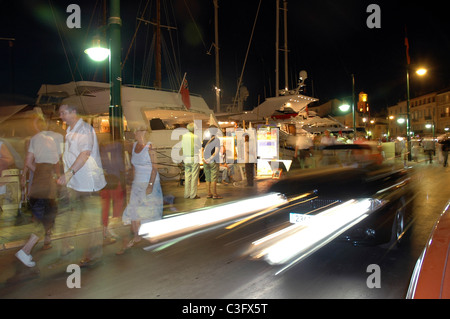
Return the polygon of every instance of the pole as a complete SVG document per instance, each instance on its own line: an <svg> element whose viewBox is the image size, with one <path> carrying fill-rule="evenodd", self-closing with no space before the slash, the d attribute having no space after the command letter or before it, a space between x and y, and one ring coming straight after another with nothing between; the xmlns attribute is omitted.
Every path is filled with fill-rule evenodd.
<svg viewBox="0 0 450 319"><path fill-rule="evenodd" d="M121 100L121 85L122 81L121 72L121 26L122 24L120 16L120 0L110 0L110 16L108 21L109 27L109 34L110 58L109 62L110 72L110 90L111 98L109 110L111 133L112 140L123 140L123 114Z"/></svg>
<svg viewBox="0 0 450 319"><path fill-rule="evenodd" d="M288 80L288 53L287 34L287 2L288 1L284 0L283 4L284 16L284 49L285 69L285 89L287 90L289 89Z"/></svg>
<svg viewBox="0 0 450 319"><path fill-rule="evenodd" d="M276 67L275 92L275 96L278 97L279 95L279 0L276 0L276 45L275 43L276 49Z"/></svg>
<svg viewBox="0 0 450 319"><path fill-rule="evenodd" d="M409 64L407 67L407 73L406 77L407 83L407 121L406 125L407 133L407 147L408 157L408 161L411 161L411 138L410 133L411 129L410 124L410 83Z"/></svg>
<svg viewBox="0 0 450 319"><path fill-rule="evenodd" d="M354 140L356 137L356 120L355 103L355 79L354 74L350 75L352 76L352 116L353 122L354 136Z"/></svg>
<svg viewBox="0 0 450 319"><path fill-rule="evenodd" d="M162 85L162 81L161 68L162 70L161 61L161 34L160 13L160 0L157 0L156 5L156 13L157 17L156 28L156 48L155 53L156 75L156 79L154 84L155 88L160 89L161 89Z"/></svg>
<svg viewBox="0 0 450 319"><path fill-rule="evenodd" d="M218 22L218 0L214 0L215 16L215 46L214 44L215 50L215 60L216 82L216 112L219 113L221 112L220 97L220 85L219 64L219 43Z"/></svg>

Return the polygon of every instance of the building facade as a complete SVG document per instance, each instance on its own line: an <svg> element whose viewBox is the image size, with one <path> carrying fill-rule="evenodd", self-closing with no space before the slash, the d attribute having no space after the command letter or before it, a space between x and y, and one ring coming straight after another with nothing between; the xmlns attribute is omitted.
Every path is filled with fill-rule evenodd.
<svg viewBox="0 0 450 319"><path fill-rule="evenodd" d="M450 88L442 91L429 93L410 99L410 117L411 123L410 127L411 135L416 137L435 136L441 135L448 131L450 127ZM406 136L406 128L407 108L406 101L401 101L395 105L388 107L389 133L390 137L402 136Z"/></svg>

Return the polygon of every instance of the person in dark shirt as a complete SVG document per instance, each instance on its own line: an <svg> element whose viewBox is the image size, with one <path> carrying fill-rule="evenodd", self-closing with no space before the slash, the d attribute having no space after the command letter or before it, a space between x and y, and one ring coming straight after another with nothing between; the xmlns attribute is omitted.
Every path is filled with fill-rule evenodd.
<svg viewBox="0 0 450 319"><path fill-rule="evenodd" d="M217 184L219 171L220 145L220 140L216 136L218 128L212 125L208 129L210 138L203 139L203 157L203 167L205 175L205 179L206 185L208 192L207 198L219 199L223 198L217 194Z"/></svg>

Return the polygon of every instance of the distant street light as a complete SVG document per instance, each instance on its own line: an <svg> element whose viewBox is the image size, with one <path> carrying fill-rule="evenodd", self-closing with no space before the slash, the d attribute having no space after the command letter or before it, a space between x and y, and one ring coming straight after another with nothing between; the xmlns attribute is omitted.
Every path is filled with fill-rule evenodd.
<svg viewBox="0 0 450 319"><path fill-rule="evenodd" d="M416 70L416 74L420 75L418 76L422 76L425 75L427 73L427 69L423 68L419 68L421 69Z"/></svg>
<svg viewBox="0 0 450 319"><path fill-rule="evenodd" d="M350 108L351 106L348 104L344 104L340 106L339 107L340 111L345 112L347 112Z"/></svg>
<svg viewBox="0 0 450 319"><path fill-rule="evenodd" d="M424 126L428 129L432 129L432 137L434 140L435 136L435 129L434 120L433 123L428 123Z"/></svg>
<svg viewBox="0 0 450 319"><path fill-rule="evenodd" d="M350 109L351 106L352 111L352 118L353 124L354 138L356 138L356 126L355 107L355 78L353 73L352 76L352 104L350 107L350 105L346 103L340 106L339 107L340 111L345 112L346 112Z"/></svg>
<svg viewBox="0 0 450 319"><path fill-rule="evenodd" d="M406 124L407 128L407 139L408 157L408 161L412 161L411 152L411 132L410 105L410 66L408 62L407 71L407 76L406 74L407 80L407 120ZM420 76L426 75L427 71L427 70L423 68L421 68L415 71Z"/></svg>

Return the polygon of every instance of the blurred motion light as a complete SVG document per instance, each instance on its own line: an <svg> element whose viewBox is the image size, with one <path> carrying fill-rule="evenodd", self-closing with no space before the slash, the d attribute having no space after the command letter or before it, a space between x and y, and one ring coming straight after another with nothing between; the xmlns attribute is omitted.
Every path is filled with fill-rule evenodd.
<svg viewBox="0 0 450 319"><path fill-rule="evenodd" d="M326 210L317 215L312 217L308 223L301 223L292 225L277 232L253 242L254 249L261 246L261 250L254 256L258 258L264 257L267 262L272 265L278 265L290 262L291 260L295 259L291 264L297 262L323 246L362 220L367 217L370 212L373 203L371 199L363 199L359 200L351 200L332 208Z"/></svg>
<svg viewBox="0 0 450 319"><path fill-rule="evenodd" d="M97 62L101 62L108 58L110 54L110 50L108 49L103 47L101 41L99 37L95 37L93 40L93 47L89 48L84 51L91 59Z"/></svg>
<svg viewBox="0 0 450 319"><path fill-rule="evenodd" d="M399 118L398 120L397 118L397 123L401 124L405 123L405 119L403 118Z"/></svg>
<svg viewBox="0 0 450 319"><path fill-rule="evenodd" d="M151 241L157 241L165 238L184 235L188 233L210 227L216 226L222 223L246 216L260 210L266 209L270 207L274 207L284 203L287 201L285 197L277 193L271 193L264 195L209 208L194 212L150 222L142 224L139 230L139 234Z"/></svg>

